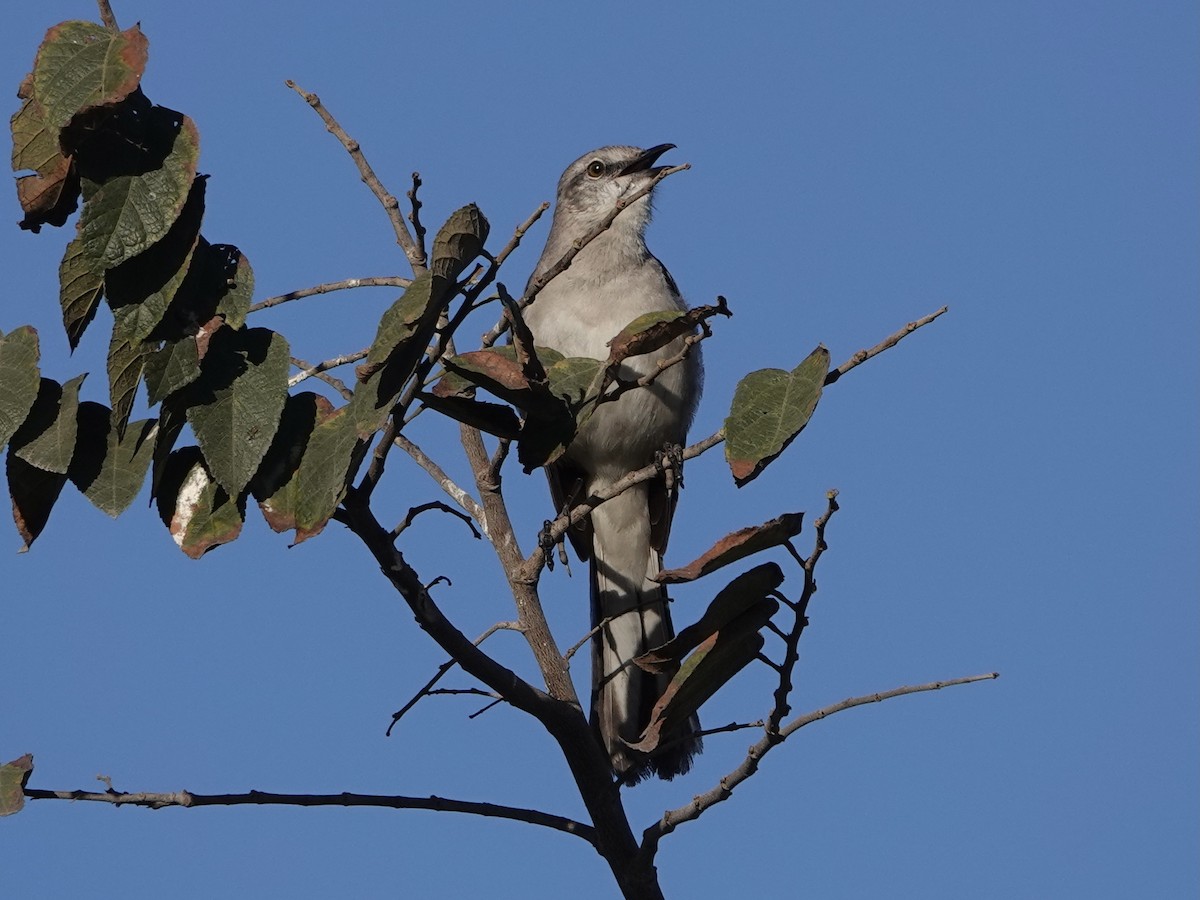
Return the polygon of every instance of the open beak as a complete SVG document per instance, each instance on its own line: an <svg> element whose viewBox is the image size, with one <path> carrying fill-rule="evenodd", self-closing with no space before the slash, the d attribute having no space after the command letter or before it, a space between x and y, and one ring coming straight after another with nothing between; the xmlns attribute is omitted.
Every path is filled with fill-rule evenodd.
<svg viewBox="0 0 1200 900"><path fill-rule="evenodd" d="M664 143L645 150L617 174L624 175L650 170L659 157L669 150L674 149L676 145L669 143Z"/></svg>

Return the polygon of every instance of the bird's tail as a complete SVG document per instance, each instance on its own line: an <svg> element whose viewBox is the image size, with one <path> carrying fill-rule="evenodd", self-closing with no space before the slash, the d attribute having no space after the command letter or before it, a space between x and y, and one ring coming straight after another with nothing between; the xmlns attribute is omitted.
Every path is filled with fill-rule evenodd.
<svg viewBox="0 0 1200 900"><path fill-rule="evenodd" d="M652 709L670 682L673 673L650 674L637 667L631 660L674 637L665 589L650 578L661 569L660 553L652 546L645 484L636 486L595 509L591 515L593 542L590 570L593 627L600 626L593 641L592 682L592 721L609 753L615 773L631 785L652 773L668 780L689 770L692 756L701 749L695 716L675 735L662 735L663 750L647 756L627 746L638 741L649 720Z"/></svg>

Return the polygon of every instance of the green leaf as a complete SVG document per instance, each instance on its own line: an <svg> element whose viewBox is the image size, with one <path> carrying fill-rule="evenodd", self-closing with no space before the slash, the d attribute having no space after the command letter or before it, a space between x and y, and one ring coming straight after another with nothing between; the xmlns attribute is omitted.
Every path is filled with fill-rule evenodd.
<svg viewBox="0 0 1200 900"><path fill-rule="evenodd" d="M170 397L162 402L159 413L158 428L155 436L152 454L151 498L155 500L158 496L158 489L166 472L166 465L176 442L186 424L186 407L182 400L175 397Z"/></svg>
<svg viewBox="0 0 1200 900"><path fill-rule="evenodd" d="M42 379L37 398L29 416L13 437L10 451L31 465L48 472L64 474L68 471L75 447L77 432L77 418L79 388L87 375L80 375L62 385L50 379Z"/></svg>
<svg viewBox="0 0 1200 900"><path fill-rule="evenodd" d="M60 130L80 111L96 106L112 104L124 98L138 87L148 57L148 42L137 25L120 33L111 32L102 26L87 21L70 21L51 27L38 51L33 73L33 94L45 108L48 128Z"/></svg>
<svg viewBox="0 0 1200 900"><path fill-rule="evenodd" d="M376 336L368 352L367 362L379 366L386 362L398 347L415 335L421 322L434 307L442 291L434 291L434 278L432 272L427 271L416 277L397 301L392 304L381 317Z"/></svg>
<svg viewBox="0 0 1200 900"><path fill-rule="evenodd" d="M672 584L692 581L748 556L783 544L801 532L804 513L787 513L760 525L747 527L726 535L700 556L685 566L661 571L653 580L663 584Z"/></svg>
<svg viewBox="0 0 1200 900"><path fill-rule="evenodd" d="M481 254L490 229L488 221L476 205L472 203L457 210L452 214L436 235L432 249L432 261L430 267L433 274L454 282L470 262Z"/></svg>
<svg viewBox="0 0 1200 900"><path fill-rule="evenodd" d="M0 336L0 450L4 447L25 420L33 406L39 392L40 380L38 365L39 351L37 330L30 326L23 326L6 335Z"/></svg>
<svg viewBox="0 0 1200 900"><path fill-rule="evenodd" d="M11 121L13 140L12 167L15 172L31 170L35 173L17 178L18 201L26 214L19 227L37 232L43 224L62 225L77 207L79 188L79 177L71 159L63 155L59 146L58 131L47 126L44 107L33 97L28 97Z"/></svg>
<svg viewBox="0 0 1200 900"><path fill-rule="evenodd" d="M135 337L131 332L136 332L138 325L135 306L125 306L114 311L114 322L107 359L110 401L113 412L113 424L119 433L124 433L148 356L153 350L153 346Z"/></svg>
<svg viewBox="0 0 1200 900"><path fill-rule="evenodd" d="M346 478L358 439L352 418L345 407L335 410L327 399L309 391L289 397L275 440L252 484L252 489L265 519L275 532L296 529L296 544L320 532L328 522L346 490Z"/></svg>
<svg viewBox="0 0 1200 900"><path fill-rule="evenodd" d="M789 445L805 426L814 412L820 397L829 365L829 353L823 346L819 346L790 373L779 369L765 369L750 373L739 382L725 426L725 455L736 484L740 487L752 480Z"/></svg>
<svg viewBox="0 0 1200 900"><path fill-rule="evenodd" d="M501 438L513 440L519 436L521 424L517 416L509 406L481 401L454 395L443 397L423 392L417 395L424 405L455 420Z"/></svg>
<svg viewBox="0 0 1200 900"><path fill-rule="evenodd" d="M193 560L219 545L230 542L239 536L244 522L244 497L232 496L215 480L205 465L199 447L189 446L172 452L166 462L157 495L158 512L179 548Z"/></svg>
<svg viewBox="0 0 1200 900"><path fill-rule="evenodd" d="M169 146L170 150L157 166L135 174L119 174L99 182L84 177L83 184L84 208L80 223L80 236L88 253L99 260L106 270L136 256L164 237L181 212L195 177L199 151L199 137L194 123L186 117L160 107L154 107L150 112L153 128L152 141Z"/></svg>
<svg viewBox="0 0 1200 900"><path fill-rule="evenodd" d="M15 455L11 446L6 458L6 471L13 512L14 521L23 541L22 553L28 549L45 528L51 511L67 480L67 475L47 471L31 465Z"/></svg>
<svg viewBox="0 0 1200 900"><path fill-rule="evenodd" d="M188 276L193 255L199 239L199 232L204 210L205 179L197 178L193 183L184 207L164 237L136 256L104 272L105 293L111 307L123 315L122 326L125 336L132 341L145 341L164 318L168 308Z"/></svg>
<svg viewBox="0 0 1200 900"><path fill-rule="evenodd" d="M130 423L123 437L112 427L110 410L102 404L85 401L79 404L77 447L67 476L95 506L114 518L127 509L136 497L145 479L154 448L157 422L151 419Z"/></svg>
<svg viewBox="0 0 1200 900"><path fill-rule="evenodd" d="M287 377L290 358L287 341L280 335L264 327L237 331L224 326L213 335L201 366L203 376L192 386L187 414L212 475L230 495L236 496L245 488L267 452L278 426L287 395Z"/></svg>
<svg viewBox="0 0 1200 900"><path fill-rule="evenodd" d="M152 406L195 381L201 374L197 337L187 336L178 341L166 343L162 348L148 355L145 361L144 374L148 392L148 401Z"/></svg>
<svg viewBox="0 0 1200 900"><path fill-rule="evenodd" d="M87 252L81 239L77 236L67 246L59 268L60 296L64 326L71 349L76 349L84 331L93 319L102 299L104 286L104 272L98 261Z"/></svg>
<svg viewBox="0 0 1200 900"><path fill-rule="evenodd" d="M24 801L24 789L33 770L33 758L31 754L27 754L0 766L0 816L7 816L17 813L22 809Z"/></svg>
<svg viewBox="0 0 1200 900"><path fill-rule="evenodd" d="M248 314L254 289L254 276L247 257L238 248L231 245L218 244L211 247L212 251L222 255L231 263L232 277L226 284L226 291L221 297L216 308L216 313L223 316L230 327L237 329L243 325Z"/></svg>

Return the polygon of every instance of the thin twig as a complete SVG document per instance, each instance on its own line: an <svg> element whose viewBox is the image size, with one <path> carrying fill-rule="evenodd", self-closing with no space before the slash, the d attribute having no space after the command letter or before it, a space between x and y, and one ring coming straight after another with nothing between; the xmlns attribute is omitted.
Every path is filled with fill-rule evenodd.
<svg viewBox="0 0 1200 900"><path fill-rule="evenodd" d="M380 276L345 279L341 281L329 282L271 297L250 306L248 312L254 312L298 299L338 291L364 287L396 287L407 288L411 283L411 279L400 276Z"/></svg>
<svg viewBox="0 0 1200 900"><path fill-rule="evenodd" d="M661 838L675 830L680 824L697 819L709 808L729 798L736 787L757 771L760 761L772 747L777 745L800 728L844 710L901 696L999 678L999 673L994 672L978 675L898 688L883 692L848 699L800 717L787 724L780 732L780 740L774 741L767 734L752 746L741 764L722 778L714 788L693 798L690 803L667 812L643 833L642 853L653 861Z"/></svg>
<svg viewBox="0 0 1200 900"><path fill-rule="evenodd" d="M110 5L109 0L97 0L99 15L103 25L111 32L118 32L120 30Z"/></svg>
<svg viewBox="0 0 1200 900"><path fill-rule="evenodd" d="M353 392L344 382L324 371L320 364L315 365L297 357L291 357L290 360L292 365L301 370L301 373L310 373L312 377L316 377L333 387L347 401L352 400ZM293 383L289 379L289 388ZM296 378L296 384L301 379Z"/></svg>
<svg viewBox="0 0 1200 900"><path fill-rule="evenodd" d="M422 688L394 714L384 735L389 736L395 726L405 714L415 706L423 697L427 696L444 675L457 664L457 660L451 659L439 665L438 670ZM519 626L514 622L499 622L492 625L482 634L472 642L474 646L478 647L493 634L500 630L518 630Z"/></svg>
<svg viewBox="0 0 1200 900"><path fill-rule="evenodd" d="M394 440L397 447L407 453L420 467L426 471L448 496L473 518L484 535L488 537L488 528L483 508L471 495L450 478L444 470L417 445L402 434L397 434Z"/></svg>
<svg viewBox="0 0 1200 900"><path fill-rule="evenodd" d="M419 172L414 171L411 176L413 185L407 193L411 209L408 219L413 226L415 244L421 256L426 258L426 247L425 242L426 230L420 219L420 210L424 204L418 199L418 191L422 184Z"/></svg>
<svg viewBox="0 0 1200 900"><path fill-rule="evenodd" d="M223 794L197 794L185 790L173 793L64 791L24 788L24 797L36 800L50 799L100 802L157 809L169 807L191 807L252 804L259 805L374 807L428 810L465 813L479 816L501 818L542 826L577 836L594 845L598 840L593 826L564 817L536 810L483 802L457 800L435 796L421 797L349 793L331 794L287 794L257 791Z"/></svg>
<svg viewBox="0 0 1200 900"><path fill-rule="evenodd" d="M369 347L363 350L332 358L310 366L302 367L300 372L290 377L288 381L288 387L291 388L310 377L317 376L330 369L366 358L369 352ZM342 393L345 397L350 389L346 388Z"/></svg>
<svg viewBox="0 0 1200 900"><path fill-rule="evenodd" d="M405 253L415 273L425 271L427 259L415 243L406 225L397 198L386 190L367 161L358 142L350 137L336 120L325 108L317 95L301 88L289 78L285 84L299 94L318 114L326 125L326 129L340 141L351 157L359 171L361 178L382 205L391 222L398 243Z"/></svg>
<svg viewBox="0 0 1200 900"><path fill-rule="evenodd" d="M907 336L916 330L930 323L948 311L948 306L944 306L934 312L917 320L908 323L905 327L894 333L873 347L859 351L835 370L830 371L827 375L824 384L827 386L836 382L843 375L860 364L894 346Z"/></svg>
<svg viewBox="0 0 1200 900"><path fill-rule="evenodd" d="M458 518L465 522L476 540L481 539L482 535L477 530L470 516L465 513L455 509L440 501L432 501L411 508L403 521L392 530L393 538L397 537L412 524L416 516L426 511L439 510Z"/></svg>

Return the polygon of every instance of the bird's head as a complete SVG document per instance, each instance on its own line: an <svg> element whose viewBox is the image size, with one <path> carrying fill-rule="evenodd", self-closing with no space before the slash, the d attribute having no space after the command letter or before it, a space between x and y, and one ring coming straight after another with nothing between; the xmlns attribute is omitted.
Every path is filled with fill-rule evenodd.
<svg viewBox="0 0 1200 900"><path fill-rule="evenodd" d="M556 220L570 220L570 230L575 238L592 229L624 199L642 188L666 167L655 166L657 159L676 145L665 143L646 149L629 146L606 146L585 154L569 165L558 182ZM646 194L616 220L614 228L643 230L650 215L650 195Z"/></svg>

